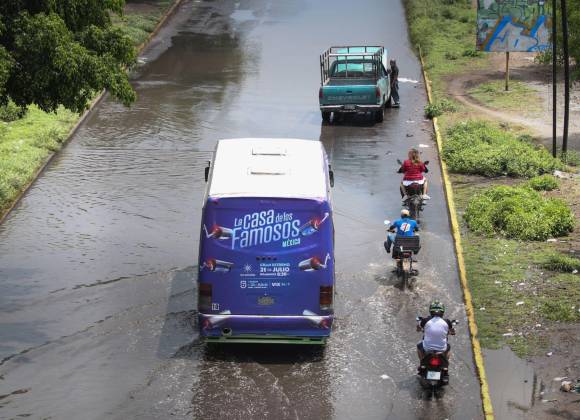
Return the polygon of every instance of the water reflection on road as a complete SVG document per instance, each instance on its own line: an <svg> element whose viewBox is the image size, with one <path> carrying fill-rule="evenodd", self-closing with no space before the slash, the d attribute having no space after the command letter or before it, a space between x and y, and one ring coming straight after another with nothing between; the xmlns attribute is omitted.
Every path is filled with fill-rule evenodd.
<svg viewBox="0 0 580 420"><path fill-rule="evenodd" d="M0 411L8 418L20 415L57 419L128 418L366 418L481 418L481 406L465 322L452 344L454 351L452 382L443 398L426 402L413 374L416 367L414 318L434 295L446 301L450 317L465 320L438 168L432 164L431 189L433 198L426 209L418 285L413 292L399 288L383 250L383 218L395 218L400 208L396 159L404 156L407 147L422 145L425 158L437 162L430 129L422 114L425 98L422 84L402 83L403 108L388 111L382 124L372 124L362 115L331 125L322 125L317 106L318 54L333 43L384 43L398 60L402 76L420 81L420 69L407 40L402 6L397 0L331 1L186 1L144 56L133 81L140 99L129 110L106 99L0 228L0 378ZM252 136L320 139L327 148L336 174L335 211L338 289L336 329L326 350L289 347L232 347L210 351L198 342L195 323L195 278L201 204L204 186L203 170L218 138Z"/></svg>

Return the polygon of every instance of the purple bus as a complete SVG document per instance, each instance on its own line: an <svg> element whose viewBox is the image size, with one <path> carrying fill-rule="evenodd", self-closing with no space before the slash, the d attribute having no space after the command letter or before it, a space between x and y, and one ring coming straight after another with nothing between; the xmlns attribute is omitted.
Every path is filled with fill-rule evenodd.
<svg viewBox="0 0 580 420"><path fill-rule="evenodd" d="M333 178L323 146L319 141L291 139L231 139L219 141L213 159L206 171L207 188L204 201L199 254L198 305L200 334L206 342L325 344L331 330L333 320L334 276L334 232L331 201L331 189Z"/></svg>

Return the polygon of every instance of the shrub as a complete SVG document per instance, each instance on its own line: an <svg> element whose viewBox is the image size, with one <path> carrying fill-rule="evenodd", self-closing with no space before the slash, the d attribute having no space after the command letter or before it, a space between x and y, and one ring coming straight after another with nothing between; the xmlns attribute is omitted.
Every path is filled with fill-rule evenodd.
<svg viewBox="0 0 580 420"><path fill-rule="evenodd" d="M9 103L0 107L0 121L6 122L10 122L18 120L22 118L26 113L26 108L22 108L18 106L12 102L7 102Z"/></svg>
<svg viewBox="0 0 580 420"><path fill-rule="evenodd" d="M446 112L456 112L457 108L454 103L446 99L444 99L439 101L432 104L427 105L424 110L426 117L431 119L439 116Z"/></svg>
<svg viewBox="0 0 580 420"><path fill-rule="evenodd" d="M560 159L566 164L570 166L576 167L580 166L580 153L574 150L569 150L565 153L561 152L560 155Z"/></svg>
<svg viewBox="0 0 580 420"><path fill-rule="evenodd" d="M543 257L543 261L540 262L540 266L545 269L552 271L562 272L566 272L570 273L576 270L580 271L580 259L559 253L554 253Z"/></svg>
<svg viewBox="0 0 580 420"><path fill-rule="evenodd" d="M551 191L559 187L559 183L558 179L553 176L554 175L544 174L545 175L538 176L531 179L526 183L527 186L537 191Z"/></svg>
<svg viewBox="0 0 580 420"><path fill-rule="evenodd" d="M472 231L488 236L499 233L508 238L527 240L545 240L551 237L564 236L573 230L575 222L574 217L566 202L560 199L546 198L534 190L524 187L497 186L488 189L472 198L467 206L464 216L466 223Z"/></svg>
<svg viewBox="0 0 580 420"><path fill-rule="evenodd" d="M555 321L568 321L568 322L576 320L578 316L576 309L573 305L571 305L566 302L560 302L556 300L546 300L542 305L540 309L542 314L548 319Z"/></svg>
<svg viewBox="0 0 580 420"><path fill-rule="evenodd" d="M481 56L481 52L475 49L467 49L463 51L462 56L465 57L479 57Z"/></svg>
<svg viewBox="0 0 580 420"><path fill-rule="evenodd" d="M537 147L519 139L512 134L486 122L474 121L469 121L465 123L460 123L448 129L446 141L443 146L443 157L452 172L492 177L504 175L529 178L546 173L551 173L556 169L563 169L564 165L557 159L553 158L549 152L541 146Z"/></svg>
<svg viewBox="0 0 580 420"><path fill-rule="evenodd" d="M447 51L445 54L445 59L453 61L458 59L458 55L456 53Z"/></svg>

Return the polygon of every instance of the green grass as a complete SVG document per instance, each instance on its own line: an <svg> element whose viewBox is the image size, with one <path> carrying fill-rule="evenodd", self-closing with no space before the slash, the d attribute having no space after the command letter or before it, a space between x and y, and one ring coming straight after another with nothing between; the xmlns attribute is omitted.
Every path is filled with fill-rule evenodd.
<svg viewBox="0 0 580 420"><path fill-rule="evenodd" d="M79 119L79 115L62 109L57 113L46 113L33 106L23 118L8 122L0 122L0 216L9 208L22 191L30 182L38 170L50 155L60 149L70 130ZM141 13L127 13L122 17L113 17L114 25L121 27L137 46L145 41L167 9L173 4L173 0L160 0L144 2L147 6L143 8L135 8ZM3 109L0 113L7 121L12 113Z"/></svg>
<svg viewBox="0 0 580 420"><path fill-rule="evenodd" d="M78 119L77 114L62 109L56 114L45 113L34 107L30 107L24 118L8 123L0 123L0 214L9 207L19 194L29 183L38 169L50 154L60 148L69 131Z"/></svg>
<svg viewBox="0 0 580 420"><path fill-rule="evenodd" d="M507 344L519 355L533 354L548 348L550 336L547 331L555 322L579 322L580 288L578 282L579 276L568 271L570 260L550 259L550 255L557 254L556 244L544 242L529 242L503 238L482 236L470 231L462 217L468 202L483 187L498 185L522 185L525 181L512 178L485 178L455 174L451 176L461 228L468 282L474 304L479 339L485 348L498 348ZM488 55L474 51L475 10L469 0L404 0L411 39L417 50L421 49L425 63L425 69L431 81L434 104L450 99L447 94L447 83L457 75L481 69L492 69ZM517 102L529 104L536 94L513 82L510 95L501 95L493 84L479 87L480 101L498 108L515 106ZM456 112L442 112L439 119L444 142L449 141L447 129L469 119L488 119L487 116L474 114L473 110L458 105ZM492 123L507 134L498 137L518 140L522 143L534 144L529 137L504 124ZM525 163L517 171L527 173L526 177L534 177L538 171L530 170ZM580 164L578 156L570 153L567 165ZM565 198L572 203L578 196L575 192ZM489 151L497 159L496 143ZM549 163L547 159L540 159L540 163ZM508 148L507 153L513 157L514 153ZM548 171L550 165L541 165ZM567 268L560 273L560 266ZM527 162L523 157L517 161Z"/></svg>
<svg viewBox="0 0 580 420"><path fill-rule="evenodd" d="M157 24L169 7L173 4L174 0L160 0L156 1L150 1L146 3L152 6L142 10L138 13L126 13L123 17L113 16L114 25L120 27L126 35L130 37L135 45L140 45L147 40L148 36L155 28ZM132 2L136 3L140 2Z"/></svg>
<svg viewBox="0 0 580 420"><path fill-rule="evenodd" d="M505 81L491 81L493 82L484 83L468 90L468 93L481 103L489 107L501 110L517 111L522 112L537 112L541 111L541 98L538 92L524 83L517 81L511 81L509 86L510 90L505 92ZM526 107L521 107L523 103Z"/></svg>
<svg viewBox="0 0 580 420"><path fill-rule="evenodd" d="M462 236L467 275L470 290L472 294L479 339L485 348L499 348L506 344L521 356L533 354L543 350L548 342L538 324L545 326L554 322L580 322L580 314L578 310L580 302L580 277L570 271L566 273L559 273L561 267L546 255L557 256L552 244L544 242L528 242L496 237L483 237L471 232L462 222ZM457 176L453 176L455 197L459 212L463 210L478 188L477 182L467 181ZM565 260L568 264L571 257L559 255L557 261Z"/></svg>
<svg viewBox="0 0 580 420"><path fill-rule="evenodd" d="M535 262L541 267L548 270L556 272L568 273L572 273L576 274L580 269L580 259L575 257L570 256L560 253L550 253L548 254L541 254L537 255Z"/></svg>
<svg viewBox="0 0 580 420"><path fill-rule="evenodd" d="M474 29L476 25L476 12L467 1L453 3L449 1L435 0L404 0L406 10L410 36L413 43L418 49L420 48L425 61L425 66L432 82L433 93L435 102L445 99L445 78L450 75L457 74L469 68L480 68L487 65L487 56L474 49Z"/></svg>

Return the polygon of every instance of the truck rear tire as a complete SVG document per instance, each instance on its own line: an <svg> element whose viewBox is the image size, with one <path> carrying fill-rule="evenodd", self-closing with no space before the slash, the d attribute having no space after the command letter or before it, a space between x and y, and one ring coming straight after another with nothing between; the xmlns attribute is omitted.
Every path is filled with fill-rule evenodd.
<svg viewBox="0 0 580 420"><path fill-rule="evenodd" d="M382 106L380 109L374 112L374 118L376 122L383 122L384 118L384 109Z"/></svg>
<svg viewBox="0 0 580 420"><path fill-rule="evenodd" d="M322 119L325 122L330 122L331 112L325 111L321 111Z"/></svg>

